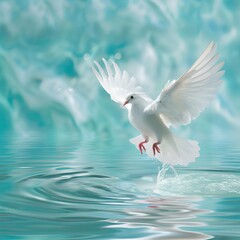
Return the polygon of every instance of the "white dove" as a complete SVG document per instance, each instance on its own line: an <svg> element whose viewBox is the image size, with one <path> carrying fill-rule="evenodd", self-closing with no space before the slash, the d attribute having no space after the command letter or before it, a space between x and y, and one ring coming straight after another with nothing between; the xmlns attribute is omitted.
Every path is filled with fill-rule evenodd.
<svg viewBox="0 0 240 240"><path fill-rule="evenodd" d="M221 70L224 64L223 62L217 63L220 55L216 53L216 45L212 41L206 49L188 71L183 74L178 80L174 80L167 83L157 98L153 100L141 91L134 78L129 76L126 71L121 72L117 64L113 61L109 62L103 59L106 69L106 73L98 62L94 61L96 67L92 66L93 71L102 86L110 95L113 100L127 107L128 111L128 116L130 123L142 134L130 140L141 152L145 151L151 157L155 157L164 164L177 165L177 164L187 166L190 162L194 162L199 155L199 149L198 142L190 140L183 139L176 136L169 129L170 126L185 125L190 123L193 119L197 118L202 110L208 106L219 88L224 71Z"/></svg>

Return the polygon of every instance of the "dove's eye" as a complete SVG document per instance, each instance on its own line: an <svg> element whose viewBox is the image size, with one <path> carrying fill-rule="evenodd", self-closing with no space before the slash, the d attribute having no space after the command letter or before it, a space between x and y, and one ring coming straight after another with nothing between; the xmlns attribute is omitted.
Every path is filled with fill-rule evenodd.
<svg viewBox="0 0 240 240"><path fill-rule="evenodd" d="M130 98L133 99L135 97L131 96Z"/></svg>

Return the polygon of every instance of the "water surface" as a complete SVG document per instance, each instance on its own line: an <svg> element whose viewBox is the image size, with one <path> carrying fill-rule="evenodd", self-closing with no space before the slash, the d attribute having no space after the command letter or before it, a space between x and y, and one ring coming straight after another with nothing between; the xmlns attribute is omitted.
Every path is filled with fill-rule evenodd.
<svg viewBox="0 0 240 240"><path fill-rule="evenodd" d="M123 139L122 145L114 144L114 140L110 141L83 141L75 137L59 140L42 137L29 137L25 139L13 137L1 138L0 189L1 193L0 206L0 235L2 239L112 239L212 239L240 239L240 187L239 160L240 152L236 145L228 143L223 143L216 147L203 146L203 153L197 162L186 168L176 168L179 174L178 178L174 178L170 171L162 182L157 185L156 180L160 164L146 156L141 156L134 147ZM227 146L227 151L221 146Z"/></svg>

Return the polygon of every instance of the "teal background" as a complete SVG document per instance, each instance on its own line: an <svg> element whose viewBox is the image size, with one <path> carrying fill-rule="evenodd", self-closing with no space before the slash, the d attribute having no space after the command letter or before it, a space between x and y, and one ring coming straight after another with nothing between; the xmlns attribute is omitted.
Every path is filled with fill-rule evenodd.
<svg viewBox="0 0 240 240"><path fill-rule="evenodd" d="M240 17L238 13L240 1L136 1L108 1L97 0L89 1L70 1L66 0L52 1L40 1L30 0L18 1L0 0L0 7L0 133L11 132L15 134L62 134L76 133L82 136L96 136L100 134L117 135L122 133L122 127L126 129L125 133L130 137L133 130L127 122L126 112L120 110L116 104L110 101L107 95L102 89L90 68L93 59L100 61L102 57L115 59L121 67L137 78L139 82L154 99L168 80L176 79L187 70L212 39L217 43L221 58L225 63L225 70L224 81L218 96L211 106L187 131L197 131L194 136L202 133L216 136L216 132L222 136L224 131L235 131L239 126L238 118L239 114L239 25Z"/></svg>

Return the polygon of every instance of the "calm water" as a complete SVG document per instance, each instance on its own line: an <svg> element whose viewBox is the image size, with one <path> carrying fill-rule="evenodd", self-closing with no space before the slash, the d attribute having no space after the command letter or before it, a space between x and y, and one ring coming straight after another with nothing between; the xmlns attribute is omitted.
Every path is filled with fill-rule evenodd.
<svg viewBox="0 0 240 240"><path fill-rule="evenodd" d="M0 239L37 239L41 240L56 239L181 239L240 239L240 159L240 148L233 143L222 143L215 147L202 146L202 154L200 160L186 168L177 168L179 178L173 178L171 171L159 185L155 184L159 166L157 162L139 154L134 147L126 142L127 138L122 140L123 144L119 145L106 141L99 143L95 141L86 142L73 137L60 140L38 137L18 138L6 137L1 139L0 197Z"/></svg>

